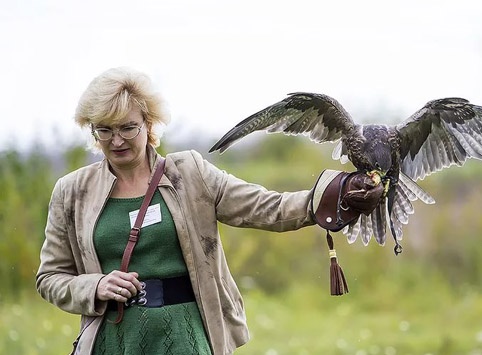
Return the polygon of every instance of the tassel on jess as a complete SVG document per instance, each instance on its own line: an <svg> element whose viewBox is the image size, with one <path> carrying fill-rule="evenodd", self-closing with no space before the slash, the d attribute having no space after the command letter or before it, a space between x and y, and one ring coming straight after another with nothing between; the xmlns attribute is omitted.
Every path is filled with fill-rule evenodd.
<svg viewBox="0 0 482 355"><path fill-rule="evenodd" d="M346 280L341 267L340 266L337 261L336 250L335 252L334 246L333 239L328 230L326 236L329 248L329 254L331 262L330 269L330 283L331 295L337 296L342 295L349 292Z"/></svg>

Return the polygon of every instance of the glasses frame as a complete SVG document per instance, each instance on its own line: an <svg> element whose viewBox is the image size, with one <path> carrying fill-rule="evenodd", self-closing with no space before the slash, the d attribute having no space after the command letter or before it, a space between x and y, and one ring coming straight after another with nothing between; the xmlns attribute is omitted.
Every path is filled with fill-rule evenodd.
<svg viewBox="0 0 482 355"><path fill-rule="evenodd" d="M113 129L102 127L98 128L94 128L93 124L91 127L91 133L94 137L96 139L103 142L110 141L114 136L117 133L122 139L127 140L131 140L136 138L140 133L145 124L144 120L141 126L134 125L130 125L122 128ZM136 134L133 137L127 138L122 135L121 130L127 128L134 128L134 126L138 130ZM109 131L111 134L109 138L104 139L100 138L100 137L97 131L99 129L103 129L101 130Z"/></svg>

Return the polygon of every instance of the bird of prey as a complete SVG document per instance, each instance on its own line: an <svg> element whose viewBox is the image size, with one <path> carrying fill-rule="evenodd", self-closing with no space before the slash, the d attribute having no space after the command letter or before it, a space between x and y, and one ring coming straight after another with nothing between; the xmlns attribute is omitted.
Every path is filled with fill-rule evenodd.
<svg viewBox="0 0 482 355"><path fill-rule="evenodd" d="M464 98L446 98L430 101L406 120L396 125L370 124L364 125L355 123L348 112L334 99L326 95L313 93L300 92L289 95L284 99L250 116L239 123L222 137L209 151L224 151L235 142L253 131L282 132L288 135L306 135L315 143L338 142L331 157L344 163L350 160L357 170L369 174L376 183L384 183L385 192L377 208L368 216L363 214L343 229L343 233L347 236L348 242L353 243L359 235L366 246L373 235L380 245L385 245L387 224L395 241L395 254L401 253L402 225L407 225L409 215L414 213L412 202L418 199L427 204L435 203L434 199L415 182L430 174L453 165L461 166L470 158L482 159L482 107L470 103Z"/></svg>

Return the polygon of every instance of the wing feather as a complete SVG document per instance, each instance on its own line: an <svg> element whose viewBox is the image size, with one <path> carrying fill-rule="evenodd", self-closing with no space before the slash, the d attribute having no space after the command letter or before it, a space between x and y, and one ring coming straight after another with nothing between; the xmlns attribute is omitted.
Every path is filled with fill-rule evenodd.
<svg viewBox="0 0 482 355"><path fill-rule="evenodd" d="M482 107L471 104L467 100L460 98L446 98L431 101L405 121L396 127L401 139L401 171L415 181L435 172L454 165L462 166L468 158L482 159Z"/></svg>
<svg viewBox="0 0 482 355"><path fill-rule="evenodd" d="M291 94L287 98L268 107L250 116L239 123L229 131L217 142L213 146L208 152L212 152L218 150L222 153L233 144L245 136L255 131L265 131L270 133L281 132L288 135L304 135L309 137L313 141L317 143L321 143L330 141L334 142L341 138L343 134L352 129L355 125L351 117L345 109L334 99L328 96L320 94L298 92Z"/></svg>
<svg viewBox="0 0 482 355"><path fill-rule="evenodd" d="M343 140L339 140L334 149L332 153L332 158L335 160L340 160L341 164L345 164L349 161L348 156L347 150L344 144L343 145Z"/></svg>

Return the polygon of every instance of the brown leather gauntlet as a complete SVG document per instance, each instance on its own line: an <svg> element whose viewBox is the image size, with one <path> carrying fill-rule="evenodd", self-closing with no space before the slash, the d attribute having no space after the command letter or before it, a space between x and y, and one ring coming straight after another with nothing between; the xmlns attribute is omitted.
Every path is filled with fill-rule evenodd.
<svg viewBox="0 0 482 355"><path fill-rule="evenodd" d="M333 240L330 231L336 232L340 230L350 223L356 221L361 213L369 215L378 204L383 192L383 184L375 184L368 175L360 172L349 173L331 170L324 170L315 184L311 200L311 209L314 221L323 228L327 230L326 238L328 243L330 260L330 291L332 295L338 296L349 292L347 283L343 271L338 263Z"/></svg>
<svg viewBox="0 0 482 355"><path fill-rule="evenodd" d="M315 185L311 201L311 208L315 222L322 227L328 230L336 232L340 230L359 217L360 213L367 215L371 213L378 204L383 192L383 184L375 184L369 176L361 172L348 173L332 170L326 170L322 172Z"/></svg>

